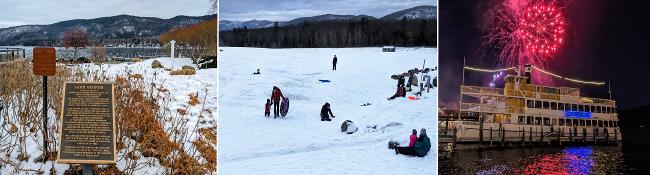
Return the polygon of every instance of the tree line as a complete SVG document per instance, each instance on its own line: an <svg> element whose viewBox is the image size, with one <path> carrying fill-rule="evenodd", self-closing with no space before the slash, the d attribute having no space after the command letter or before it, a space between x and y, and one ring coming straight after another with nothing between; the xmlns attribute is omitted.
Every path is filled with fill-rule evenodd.
<svg viewBox="0 0 650 175"><path fill-rule="evenodd" d="M389 45L404 47L424 46L429 47L436 47L437 39L436 31L437 27L436 20L430 19L422 19L410 20L406 19L398 20L379 20L363 18L359 20L341 21L326 21L314 22L304 21L297 25L285 26L279 26L279 22L275 22L272 27L265 28L251 29L244 27L226 31L220 31L220 46L243 47L284 48L319 48L323 47L327 48L348 47L373 47Z"/></svg>

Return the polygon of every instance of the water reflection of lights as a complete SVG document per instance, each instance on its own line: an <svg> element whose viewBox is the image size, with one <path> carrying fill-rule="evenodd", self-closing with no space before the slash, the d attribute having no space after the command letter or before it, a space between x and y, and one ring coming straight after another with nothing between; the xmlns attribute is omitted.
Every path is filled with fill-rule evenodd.
<svg viewBox="0 0 650 175"><path fill-rule="evenodd" d="M571 173L572 174L589 174L591 169L593 166L593 160L591 157L592 153L592 149L589 147L572 147L565 149L564 152L567 156L568 160L567 168Z"/></svg>
<svg viewBox="0 0 650 175"><path fill-rule="evenodd" d="M593 166L593 161L591 157L592 153L592 149L589 147L572 147L564 149L562 152L557 153L540 155L529 157L522 160L524 164L521 168L515 169L515 174L528 174L532 175L545 174L570 175L577 174L589 174Z"/></svg>

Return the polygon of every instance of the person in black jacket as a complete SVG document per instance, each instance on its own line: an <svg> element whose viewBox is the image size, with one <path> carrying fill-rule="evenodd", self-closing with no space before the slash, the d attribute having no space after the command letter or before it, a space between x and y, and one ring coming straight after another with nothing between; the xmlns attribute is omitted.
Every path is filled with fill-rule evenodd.
<svg viewBox="0 0 650 175"><path fill-rule="evenodd" d="M333 70L336 70L337 59L336 55L334 55L333 62L332 61L333 66Z"/></svg>
<svg viewBox="0 0 650 175"><path fill-rule="evenodd" d="M430 150L431 144L430 140L428 137L424 128L422 128L420 132L420 135L415 143L416 144L412 147L401 147L397 146L394 148L396 154L410 155L419 157L423 157L427 155L428 151Z"/></svg>
<svg viewBox="0 0 650 175"><path fill-rule="evenodd" d="M336 117L332 114L330 107L330 104L326 102L322 107L321 110L320 114L321 118L321 121L331 121L330 116L329 118L330 114L332 118Z"/></svg>
<svg viewBox="0 0 650 175"><path fill-rule="evenodd" d="M397 86L399 87L400 85L404 86L405 84L405 79L403 75L399 75L398 80Z"/></svg>

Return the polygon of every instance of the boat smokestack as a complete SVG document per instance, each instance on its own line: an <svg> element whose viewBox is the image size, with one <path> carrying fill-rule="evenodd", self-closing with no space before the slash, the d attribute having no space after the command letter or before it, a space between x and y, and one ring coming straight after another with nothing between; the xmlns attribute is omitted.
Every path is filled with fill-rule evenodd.
<svg viewBox="0 0 650 175"><path fill-rule="evenodd" d="M531 69L532 69L530 64L526 64L525 67L524 72L525 70L524 75L526 78L527 76L527 81L526 79L527 84L531 84Z"/></svg>

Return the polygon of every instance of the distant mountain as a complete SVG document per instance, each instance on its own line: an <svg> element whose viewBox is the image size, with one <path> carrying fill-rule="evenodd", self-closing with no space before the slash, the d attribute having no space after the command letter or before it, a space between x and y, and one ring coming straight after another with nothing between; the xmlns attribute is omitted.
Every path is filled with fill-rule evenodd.
<svg viewBox="0 0 650 175"><path fill-rule="evenodd" d="M273 24L273 22L272 21L264 20L252 20L243 22L237 21L221 20L219 23L219 29L222 30L230 30L236 28L240 28L244 27L251 28L262 28Z"/></svg>
<svg viewBox="0 0 650 175"><path fill-rule="evenodd" d="M310 17L304 17L298 18L285 22L281 22L279 26L297 25L305 21L309 22L328 21L352 21L350 20L356 21L360 20L363 18L372 19L372 20L376 19L375 17L364 15L360 15L354 16L356 15L342 15L324 14L326 15L322 15Z"/></svg>
<svg viewBox="0 0 650 175"><path fill-rule="evenodd" d="M379 18L379 20L400 20L404 18L407 19L436 19L436 6L419 6L389 14L383 17ZM283 26L296 25L301 23L305 21L309 22L328 21L341 21L360 20L364 18L371 20L377 20L377 18L371 16L365 15L346 15L324 14L326 15L321 15L309 17L302 17L298 18L288 21L278 21L278 26ZM222 20L219 24L221 31L231 30L235 28L239 28L246 27L251 29L256 28L263 28L272 27L274 24L274 22L266 20L254 20L241 22L235 21Z"/></svg>
<svg viewBox="0 0 650 175"><path fill-rule="evenodd" d="M127 39L132 38L155 37L174 28L194 24L214 18L216 18L216 15L210 15L194 17L195 16L178 16L168 19L164 19L152 17L142 17L126 15L117 15L119 16L104 17L92 19L78 19L59 22L47 25L27 25L5 28L0 28L0 45L32 45L40 41L57 41L62 35L64 31L74 28L81 28L85 30L89 33L91 39Z"/></svg>
<svg viewBox="0 0 650 175"><path fill-rule="evenodd" d="M384 20L400 20L405 18L408 19L434 19L437 17L436 14L436 7L434 6L420 6L408 9L399 11L385 16L379 19Z"/></svg>

